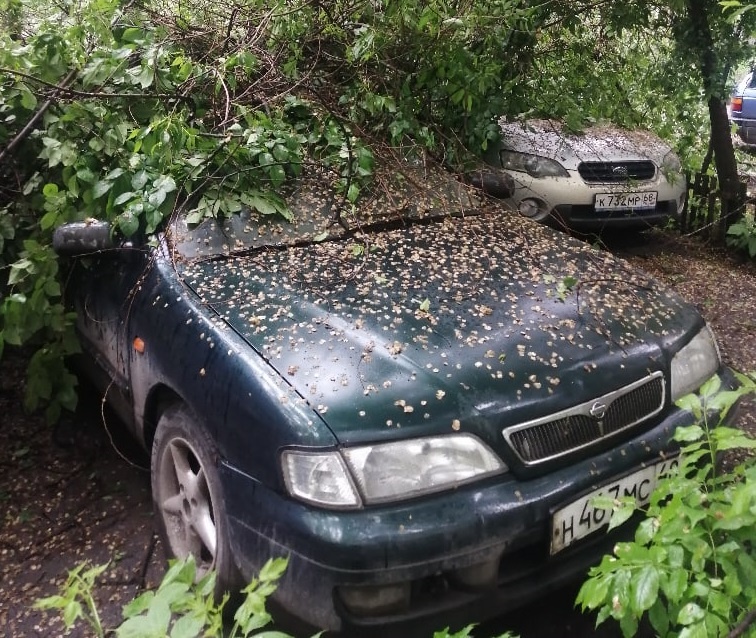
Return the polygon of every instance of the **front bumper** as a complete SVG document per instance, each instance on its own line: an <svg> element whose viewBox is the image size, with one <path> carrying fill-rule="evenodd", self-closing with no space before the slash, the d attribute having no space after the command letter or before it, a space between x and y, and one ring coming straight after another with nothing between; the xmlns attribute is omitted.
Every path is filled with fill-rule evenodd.
<svg viewBox="0 0 756 638"><path fill-rule="evenodd" d="M517 210L523 200L529 200L537 203L544 216L559 224L572 228L629 227L641 227L661 224L677 217L682 210L686 195L686 182L681 174L672 184L660 173L652 180L629 184L608 183L604 184L584 182L577 171L569 171L569 177L535 178L523 173L512 174L515 179L516 189L509 203ZM598 193L657 192L657 206L651 209L643 208L632 210L596 211L595 200Z"/></svg>
<svg viewBox="0 0 756 638"><path fill-rule="evenodd" d="M275 602L287 613L316 629L358 630L360 637L374 631L383 635L393 625L405 635L410 631L480 621L525 603L582 574L616 543L617 535L594 534L550 558L549 553L551 511L616 477L673 452L670 440L675 428L691 424L693 416L674 408L657 426L603 453L544 476L528 480L500 476L453 491L392 505L356 511L329 511L313 508L275 493L230 466L222 465L222 478L228 503L233 551L244 577L252 578L269 557L287 556L290 562L275 594ZM346 605L339 591L361 592L368 596L389 591L406 589L408 596L404 608L387 608L380 613L358 613ZM738 385L729 371L721 371L725 388Z"/></svg>

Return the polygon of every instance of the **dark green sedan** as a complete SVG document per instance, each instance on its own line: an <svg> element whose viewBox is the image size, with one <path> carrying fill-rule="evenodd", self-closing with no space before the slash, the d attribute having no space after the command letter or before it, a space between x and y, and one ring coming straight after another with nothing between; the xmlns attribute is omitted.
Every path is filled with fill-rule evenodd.
<svg viewBox="0 0 756 638"><path fill-rule="evenodd" d="M672 432L693 420L674 403L715 374L730 388L734 378L722 365L712 333L694 308L615 257L482 201L475 192L437 172L393 174L355 209L321 192L321 176L304 177L286 194L293 222L247 210L221 221L177 217L154 244L122 243L108 250L108 229L85 223L62 227L55 237L58 251L74 255L68 292L78 310L78 327L91 373L152 456L152 483L157 522L170 555L194 555L202 571L217 569L220 589L236 589L273 556L288 556L288 569L275 595L278 607L313 627L356 631L477 621L523 602L582 572L613 539L605 533L610 514L592 505L597 493L646 499L658 478L676 466Z"/></svg>

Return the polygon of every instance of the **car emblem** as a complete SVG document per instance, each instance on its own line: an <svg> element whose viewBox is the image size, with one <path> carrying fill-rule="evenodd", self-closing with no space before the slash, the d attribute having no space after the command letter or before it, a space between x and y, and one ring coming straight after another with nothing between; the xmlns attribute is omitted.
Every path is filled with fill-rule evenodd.
<svg viewBox="0 0 756 638"><path fill-rule="evenodd" d="M612 173L615 177L619 177L624 179L628 179L629 174L627 166L623 165L618 165L612 168Z"/></svg>
<svg viewBox="0 0 756 638"><path fill-rule="evenodd" d="M608 407L606 404L601 401L595 401L589 410L589 414L596 419L597 424L601 438L606 435L605 431L603 418L606 414Z"/></svg>
<svg viewBox="0 0 756 638"><path fill-rule="evenodd" d="M594 402L589 411L589 414L596 419L600 421L606 415L607 409L607 405L600 401Z"/></svg>

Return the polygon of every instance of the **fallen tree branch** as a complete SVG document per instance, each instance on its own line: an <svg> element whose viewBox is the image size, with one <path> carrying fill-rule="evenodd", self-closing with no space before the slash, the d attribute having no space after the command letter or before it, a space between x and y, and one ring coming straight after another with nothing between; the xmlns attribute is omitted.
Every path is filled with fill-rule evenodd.
<svg viewBox="0 0 756 638"><path fill-rule="evenodd" d="M57 95L57 91L43 103L25 126L9 143L0 153L0 165L2 165L6 158L11 156L15 149L33 130L37 123L48 109L56 101ZM59 90L66 90L66 87L73 81L77 74L77 70L71 70L64 79L62 84L59 88L55 85ZM11 71L4 69L0 70L18 74L17 72Z"/></svg>
<svg viewBox="0 0 756 638"><path fill-rule="evenodd" d="M756 620L756 607L748 612L741 622L728 634L727 638L738 638L745 633L748 629Z"/></svg>

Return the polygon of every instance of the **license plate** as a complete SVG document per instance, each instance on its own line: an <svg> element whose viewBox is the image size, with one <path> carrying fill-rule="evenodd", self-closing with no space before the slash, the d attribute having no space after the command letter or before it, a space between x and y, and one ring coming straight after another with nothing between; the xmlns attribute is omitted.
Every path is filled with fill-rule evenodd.
<svg viewBox="0 0 756 638"><path fill-rule="evenodd" d="M674 470L678 464L678 459L674 458L650 465L607 484L585 495L566 506L554 512L551 523L551 533L550 554L553 555L566 548L573 543L609 525L612 511L593 507L592 501L596 496L605 495L615 498L626 496L633 496L639 505L646 504L659 479Z"/></svg>
<svg viewBox="0 0 756 638"><path fill-rule="evenodd" d="M612 193L604 193L596 194L595 199L595 210L629 210L655 208L657 203L657 192L652 191L650 192L634 192Z"/></svg>

